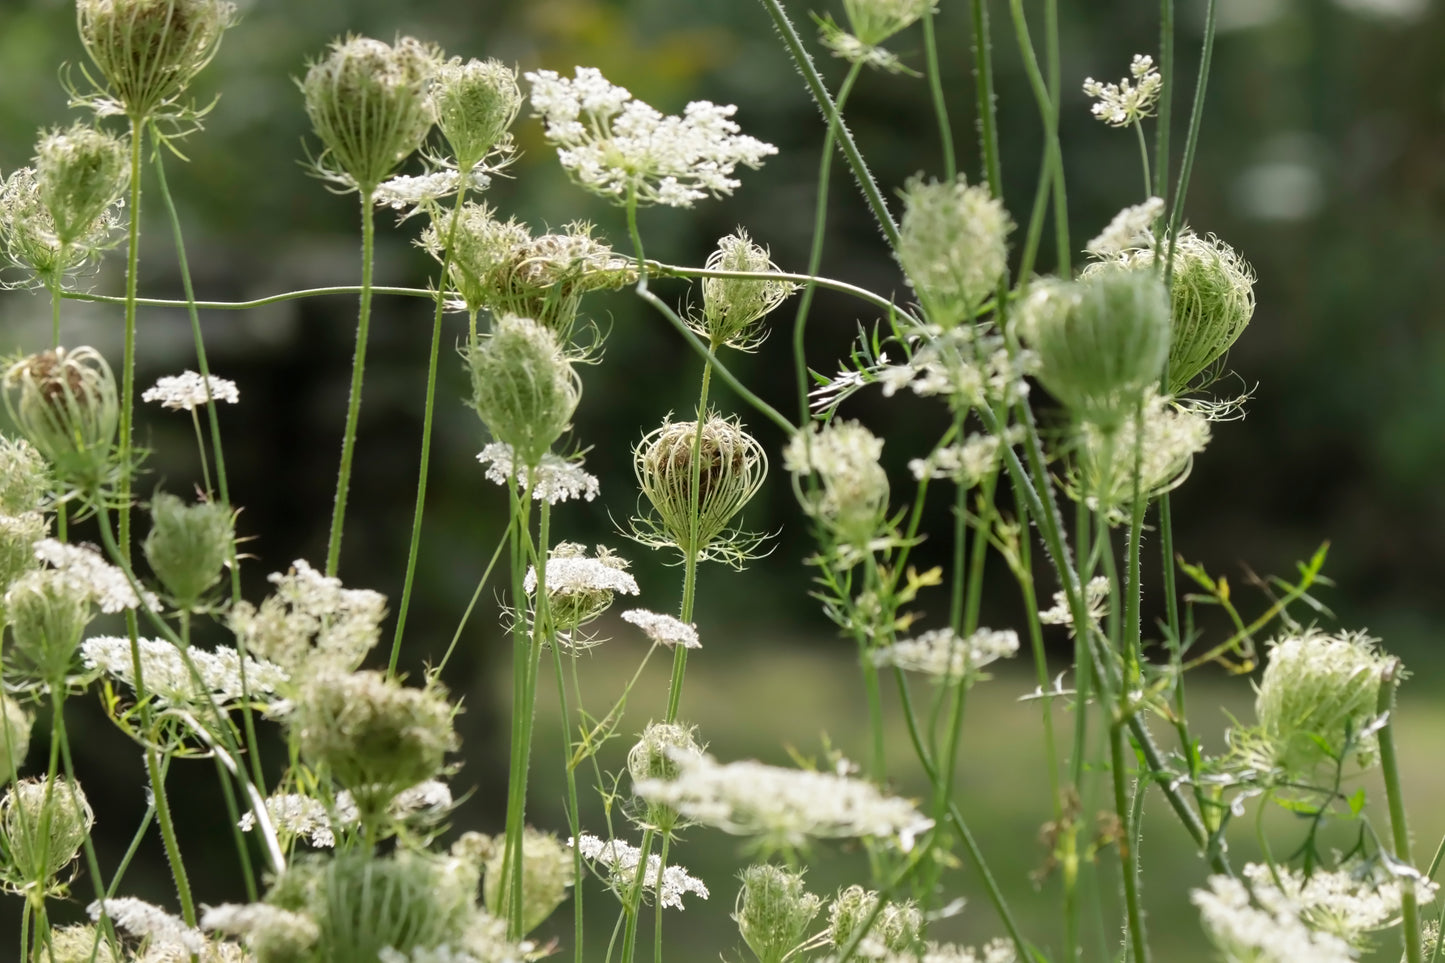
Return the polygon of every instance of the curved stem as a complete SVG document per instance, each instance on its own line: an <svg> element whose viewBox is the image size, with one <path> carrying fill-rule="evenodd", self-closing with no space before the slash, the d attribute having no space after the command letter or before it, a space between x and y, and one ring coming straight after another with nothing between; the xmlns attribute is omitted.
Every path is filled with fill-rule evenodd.
<svg viewBox="0 0 1445 963"><path fill-rule="evenodd" d="M818 286L850 295L875 306L912 324L921 323L917 317L891 300L878 295L867 289L841 281L816 275L775 271L766 272L721 270L673 265L647 259L646 265L650 275L662 277L742 279L753 279L771 281L789 281L800 284L812 283Z"/></svg>
<svg viewBox="0 0 1445 963"><path fill-rule="evenodd" d="M138 305L180 309L194 307L201 310L243 310L312 297L339 295L358 295L362 290L362 285L340 285L296 290L245 301L194 301L148 298L136 298L134 303ZM371 286L372 294L380 294L433 299L437 292L428 289L394 286ZM64 291L61 296L65 299L94 303L125 305L127 298L77 291Z"/></svg>
<svg viewBox="0 0 1445 963"><path fill-rule="evenodd" d="M370 319L371 291L374 251L374 213L371 193L361 195L362 217L362 273L358 324L346 422L343 435L342 451L329 538L325 574L333 578L337 573L359 413Z"/></svg>

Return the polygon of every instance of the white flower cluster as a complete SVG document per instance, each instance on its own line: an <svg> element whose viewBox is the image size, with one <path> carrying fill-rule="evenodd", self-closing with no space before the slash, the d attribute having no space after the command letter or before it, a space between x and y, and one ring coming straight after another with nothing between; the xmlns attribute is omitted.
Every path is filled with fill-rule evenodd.
<svg viewBox="0 0 1445 963"><path fill-rule="evenodd" d="M600 552L597 558L551 555L548 560L546 570L547 590L550 596L562 596L601 592L619 592L632 595L639 595L640 589L634 577L625 570L625 562L619 567L620 558L604 556ZM537 589L537 573L534 565L524 576L523 589L530 596Z"/></svg>
<svg viewBox="0 0 1445 963"><path fill-rule="evenodd" d="M1165 203L1160 197L1150 197L1145 202L1121 209L1099 235L1092 239L1085 248L1086 252L1101 257L1119 254L1135 245L1140 239L1147 236L1154 223L1164 213Z"/></svg>
<svg viewBox="0 0 1445 963"><path fill-rule="evenodd" d="M999 659L1011 657L1019 650L1019 638L1013 630L979 629L965 638L947 628L928 631L911 639L904 639L877 650L872 654L875 664L928 674L942 681L952 681L966 677L979 678L977 670Z"/></svg>
<svg viewBox="0 0 1445 963"><path fill-rule="evenodd" d="M344 588L339 579L324 576L303 560L296 560L288 573L274 573L267 578L277 589L257 607L242 601L231 610L229 625L233 632L245 641L248 651L276 663L292 674L313 674L322 669L353 671L378 641L381 622L385 615L385 597L376 591Z"/></svg>
<svg viewBox="0 0 1445 963"><path fill-rule="evenodd" d="M179 375L162 377L141 395L143 401L160 403L163 408L190 411L211 401L235 404L240 400L237 385L232 381L212 375L204 377L193 371L187 370Z"/></svg>
<svg viewBox="0 0 1445 963"><path fill-rule="evenodd" d="M518 477L519 488L525 491L530 483L533 498L554 505L565 500L580 498L587 501L595 499L600 491L600 480L582 469L580 461L573 461L549 452L544 455L529 479ZM491 442L477 456L478 461L487 466L486 478L500 485L508 485L514 473L514 460L511 446L501 442Z"/></svg>
<svg viewBox="0 0 1445 963"><path fill-rule="evenodd" d="M319 938L319 928L311 917L264 903L238 904L227 903L214 906L202 906L201 929L243 936L267 933L275 942L289 946L309 946Z"/></svg>
<svg viewBox="0 0 1445 963"><path fill-rule="evenodd" d="M143 680L146 690L162 705L192 706L206 704L207 694L220 707L236 704L245 697L265 702L289 681L289 676L282 668L272 663L247 657L245 661L245 686L242 685L241 660L235 649L222 646L211 652L191 647L184 654L169 641L140 638L138 642ZM135 689L134 662L129 638L101 636L85 640L81 647L83 662L88 669L98 669ZM193 676L184 658L189 658L197 673Z"/></svg>
<svg viewBox="0 0 1445 963"><path fill-rule="evenodd" d="M108 563L93 549L46 538L35 543L34 552L36 558L50 566L78 591L88 594L90 598L103 612L113 614L126 609L135 609L144 603L147 608L158 609L160 602L152 593L146 592L138 596L124 573L118 568Z"/></svg>
<svg viewBox="0 0 1445 963"><path fill-rule="evenodd" d="M296 793L284 793L271 796L264 801L270 823L280 832L298 838L305 838L313 847L330 848L336 846L335 828L353 826L359 818L359 810L351 793L344 790L336 796L334 818L319 799ZM453 796L448 786L438 780L427 780L396 795L388 805L388 812L395 819L401 820L418 813L429 816L447 811L453 806ZM237 824L242 831L249 832L256 828L255 812L246 812Z"/></svg>
<svg viewBox="0 0 1445 963"><path fill-rule="evenodd" d="M685 207L707 197L731 194L741 183L731 176L739 164L756 169L765 157L778 152L774 146L743 134L731 118L737 108L699 100L688 104L682 117L665 115L632 97L630 92L607 81L597 69L578 67L572 80L545 69L527 73L534 111L544 120L547 139L557 147L560 162L578 184L588 191L625 202L635 194L637 203Z"/></svg>
<svg viewBox="0 0 1445 963"><path fill-rule="evenodd" d="M576 848L583 857L600 869L611 887L617 892L625 892L635 884L642 850L619 839L605 841L585 832L574 839L569 839L568 845ZM660 855L650 852L643 878L644 890L649 894L657 892L659 873L661 869L661 907L684 909L682 898L690 892L706 900L710 895L707 886L700 880L690 875L682 866L674 864L662 868Z"/></svg>
<svg viewBox="0 0 1445 963"><path fill-rule="evenodd" d="M147 938L152 945L178 946L193 955L199 955L206 947L208 941L202 932L189 926L177 917L150 903L132 897L121 897L92 902L86 909L92 920L98 921L104 916L112 920L116 927L134 936Z"/></svg>
<svg viewBox="0 0 1445 963"><path fill-rule="evenodd" d="M1138 469L1138 487L1144 498L1151 498L1177 487L1186 480L1192 468L1194 456L1204 450L1211 437L1210 424L1205 416L1151 392L1145 400L1139 420L1128 418L1111 434L1090 423L1083 423L1079 436L1074 484L1091 509L1104 512L1114 520L1123 519L1125 510L1133 501L1136 464Z"/></svg>
<svg viewBox="0 0 1445 963"><path fill-rule="evenodd" d="M892 364L880 353L876 363L856 372L841 372L834 380L811 391L814 409L828 409L864 384L878 382L887 398L906 388L921 397L943 396L955 409L977 407L995 400L1007 406L1029 394L1029 384L1025 377L1037 368L1037 357L1031 350L1021 349L1011 352L999 335L981 334L966 325L943 330L933 325L920 330L912 339L919 343L910 360L901 364Z"/></svg>
<svg viewBox="0 0 1445 963"><path fill-rule="evenodd" d="M1108 577L1096 576L1090 580L1084 588L1084 598L1087 614L1091 622L1096 623L1105 615L1105 604L1111 591ZM1070 626L1070 636L1073 636L1073 620L1064 591L1054 592L1052 599L1053 603L1051 608L1038 612L1041 624Z"/></svg>
<svg viewBox="0 0 1445 963"><path fill-rule="evenodd" d="M458 170L445 168L420 175L397 175L381 183L374 192L374 202L379 206L409 212L407 216L437 201L455 195L465 179L465 186L469 192L483 192L490 187L491 177L480 167L468 173L464 179Z"/></svg>
<svg viewBox="0 0 1445 963"><path fill-rule="evenodd" d="M682 621L671 616L642 609L631 609L623 612L621 616L623 620L637 626L655 643L671 647L679 646L692 649L701 647L696 626Z"/></svg>
<svg viewBox="0 0 1445 963"><path fill-rule="evenodd" d="M1400 913L1402 886L1413 885L1420 904L1430 903L1438 891L1438 885L1411 869L1403 879L1392 877L1381 865L1369 866L1357 863L1346 865L1332 872L1317 871L1307 877L1299 871L1260 864L1247 864L1242 871L1257 902L1269 909L1291 909L1315 930L1332 934L1357 947L1362 947L1364 934L1393 925Z"/></svg>
<svg viewBox="0 0 1445 963"><path fill-rule="evenodd" d="M1017 963L1018 959L1014 943L998 937L978 949L950 944L928 943L921 956L911 952L899 954L888 954L875 958L874 963ZM817 963L837 963L837 957L825 957ZM855 952L854 958L861 957L861 953Z"/></svg>
<svg viewBox="0 0 1445 963"><path fill-rule="evenodd" d="M1000 438L993 435L971 434L962 443L940 447L924 458L910 460L908 466L916 481L945 479L969 489L976 486L998 469L1002 444ZM1015 426L1006 430L1005 437L1010 446L1021 440L1022 429Z"/></svg>
<svg viewBox="0 0 1445 963"><path fill-rule="evenodd" d="M1102 84L1091 77L1084 79L1083 90L1086 95L1097 100L1091 109L1095 116L1110 126L1123 127L1152 114L1154 105L1162 89L1162 79L1150 55L1135 55L1130 66L1131 79L1126 77L1118 83Z"/></svg>
<svg viewBox="0 0 1445 963"><path fill-rule="evenodd" d="M759 836L776 845L800 847L810 838L869 837L892 840L905 852L911 849L917 836L934 825L909 800L884 795L873 784L848 776L846 764L840 763L835 773L774 767L752 760L723 764L703 753L674 752L673 759L680 771L673 780L648 779L635 782L634 792L647 801L669 805L688 818L733 834Z"/></svg>

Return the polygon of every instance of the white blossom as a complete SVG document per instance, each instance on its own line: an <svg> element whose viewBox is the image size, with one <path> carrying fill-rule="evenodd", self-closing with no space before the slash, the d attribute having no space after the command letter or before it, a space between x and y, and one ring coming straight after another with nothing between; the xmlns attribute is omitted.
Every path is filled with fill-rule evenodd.
<svg viewBox="0 0 1445 963"><path fill-rule="evenodd" d="M943 478L968 488L978 485L997 470L1002 445L999 437L991 435L971 434L961 444L949 445L936 449L923 459L911 459L908 466L915 479L921 481ZM1014 443L1018 430L1010 429L1006 435L1010 444Z"/></svg>
<svg viewBox="0 0 1445 963"><path fill-rule="evenodd" d="M701 647L695 624L687 623L668 615L656 613L645 609L630 609L621 614L622 619L639 627L653 642L670 647L677 646L693 649Z"/></svg>
<svg viewBox="0 0 1445 963"><path fill-rule="evenodd" d="M635 193L637 203L685 207L708 196L730 195L741 183L731 176L739 164L755 169L777 148L741 133L732 117L737 108L700 101L689 102L682 116L666 116L632 97L632 93L607 81L597 69L578 67L572 80L547 69L524 74L530 83L532 108L544 121L547 139L558 148L559 160L575 181L586 190L624 202Z"/></svg>
<svg viewBox="0 0 1445 963"><path fill-rule="evenodd" d="M1013 630L980 629L964 638L948 628L929 631L910 639L901 640L873 652L873 661L880 666L895 666L901 669L929 674L941 680L951 681L968 676L976 678L979 669L997 660L1015 655L1019 647L1019 638Z"/></svg>
<svg viewBox="0 0 1445 963"><path fill-rule="evenodd" d="M1191 898L1200 911L1202 922L1211 941L1229 963L1296 963L1307 960L1311 963L1351 963L1355 958L1349 943L1335 935L1314 930L1287 907L1279 906L1275 908L1256 906L1243 882L1216 874L1208 879L1209 889L1193 890Z"/></svg>
<svg viewBox="0 0 1445 963"><path fill-rule="evenodd" d="M203 930L223 932L243 936L261 933L275 937L285 934L278 942L292 946L309 946L319 938L319 928L311 916L286 910L266 903L234 904L227 903L214 906L202 905L200 925Z"/></svg>
<svg viewBox="0 0 1445 963"><path fill-rule="evenodd" d="M209 401L235 403L240 400L237 385L232 381L212 375L204 377L194 371L186 370L181 375L160 377L155 385L142 394L142 400L148 402L158 402L166 409L191 411Z"/></svg>
<svg viewBox="0 0 1445 963"><path fill-rule="evenodd" d="M1130 66L1131 79L1126 77L1118 83L1102 84L1091 77L1084 79L1083 90L1086 95L1097 100L1091 109L1095 116L1110 126L1123 127L1152 114L1154 105L1162 89L1162 79L1150 55L1135 55Z"/></svg>
<svg viewBox="0 0 1445 963"><path fill-rule="evenodd" d="M518 477L519 490L526 491L530 482L532 498L554 505L565 500L580 498L587 501L595 500L600 491L600 482L596 477L583 470L580 462L547 452L529 478ZM504 442L491 442L477 456L478 461L487 466L486 478L500 485L506 486L513 476L514 466L512 448Z"/></svg>
<svg viewBox="0 0 1445 963"><path fill-rule="evenodd" d="M1090 580L1084 588L1084 602L1088 617L1095 624L1102 618L1105 612L1105 603L1111 590L1108 578L1103 576L1096 576ZM1053 593L1051 608L1038 612L1041 624L1050 625L1064 625L1070 627L1070 635L1073 636L1073 620L1065 592L1061 591Z"/></svg>
<svg viewBox="0 0 1445 963"><path fill-rule="evenodd" d="M552 555L548 560L546 568L547 587L549 594L570 595L597 592L619 592L632 595L638 595L640 590L634 577L614 563L619 560L613 557L610 565L608 558L596 558ZM523 590L530 596L537 588L537 574L534 566L529 568L523 582Z"/></svg>
<svg viewBox="0 0 1445 963"><path fill-rule="evenodd" d="M1100 234L1091 240L1085 249L1088 253L1102 257L1118 254L1130 248L1141 238L1147 235L1156 220L1163 214L1165 207L1164 201L1158 197L1150 197L1144 203L1123 208L1111 221Z"/></svg>
<svg viewBox="0 0 1445 963"><path fill-rule="evenodd" d="M625 892L634 885L641 856L641 849L618 839L606 841L590 834L585 833L567 842L600 870L614 891ZM710 896L707 886L700 880L690 875L681 865L673 864L662 868L660 854L649 853L643 879L644 891L650 895L657 892L659 872L661 868L661 906L684 910L683 897L690 892L704 899Z"/></svg>
<svg viewBox="0 0 1445 963"><path fill-rule="evenodd" d="M397 175L381 183L375 191L374 200L377 205L391 208L395 210L413 212L431 203L456 194L463 180L458 170L445 168L420 175ZM480 167L468 173L465 179L468 191L481 192L487 190L491 183L491 177Z"/></svg>
<svg viewBox="0 0 1445 963"><path fill-rule="evenodd" d="M132 897L121 897L92 902L86 909L92 920L100 920L103 915L113 921L116 927L132 935L149 939L152 944L177 945L192 954L200 954L206 947L206 937L198 930L190 927L177 917L150 903Z"/></svg>
<svg viewBox="0 0 1445 963"><path fill-rule="evenodd" d="M126 609L135 609L144 601L146 608L159 609L159 600L151 593L145 592L139 598L123 571L104 560L99 553L88 547L72 545L48 538L37 542L34 547L35 557L55 569L77 588L87 592L92 600L104 612L114 614Z"/></svg>
<svg viewBox="0 0 1445 963"><path fill-rule="evenodd" d="M300 793L279 793L266 798L265 805L269 821L279 832L307 840L313 847L330 848L336 845L335 831L356 825L361 814L350 791L343 790L335 797L333 813L320 800ZM454 801L450 788L443 782L433 779L424 781L399 793L390 800L387 812L398 821L417 814L428 818L450 810ZM242 831L251 832L256 826L255 812L247 811L236 824Z"/></svg>
<svg viewBox="0 0 1445 963"><path fill-rule="evenodd" d="M339 579L322 575L303 560L296 560L288 573L274 573L267 578L276 589L259 607L243 601L233 607L228 621L233 632L245 641L247 651L276 663L294 675L303 671L310 675L321 669L354 670L379 639L381 621L385 615L385 596L370 590L344 588Z"/></svg>
<svg viewBox="0 0 1445 963"><path fill-rule="evenodd" d="M248 656L245 661L245 687L242 683L241 660L235 649L222 646L212 652L190 647L185 652L197 674L193 676L180 649L169 641L141 638L137 642L145 688L162 705L205 705L207 694L219 707L234 704L246 696L255 699L272 696L290 680L288 674L278 665ZM83 661L87 669L98 669L135 689L134 663L130 640L126 638L102 636L85 640L80 647Z"/></svg>
<svg viewBox="0 0 1445 963"><path fill-rule="evenodd" d="M934 825L909 800L885 795L870 783L850 776L843 762L832 772L780 768L751 760L722 764L706 754L678 752L672 754L680 772L674 780L646 779L634 783L635 793L648 801L669 805L691 820L739 835L759 836L776 845L798 847L811 838L875 837L894 841L902 851L910 850L917 836Z"/></svg>

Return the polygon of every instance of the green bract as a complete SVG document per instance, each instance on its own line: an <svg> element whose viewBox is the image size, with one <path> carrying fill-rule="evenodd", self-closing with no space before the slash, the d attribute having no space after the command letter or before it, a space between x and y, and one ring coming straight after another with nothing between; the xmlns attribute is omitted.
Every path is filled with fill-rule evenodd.
<svg viewBox="0 0 1445 963"><path fill-rule="evenodd" d="M134 120L147 119L175 100L215 55L225 29L234 22L235 5L217 0L78 0L77 12L80 35L85 47L124 112Z"/></svg>
<svg viewBox="0 0 1445 963"><path fill-rule="evenodd" d="M528 318L505 316L497 318L490 334L462 352L471 374L472 392L471 404L496 439L510 446L518 469L535 467L569 426L581 395L581 380L555 334L542 324Z"/></svg>

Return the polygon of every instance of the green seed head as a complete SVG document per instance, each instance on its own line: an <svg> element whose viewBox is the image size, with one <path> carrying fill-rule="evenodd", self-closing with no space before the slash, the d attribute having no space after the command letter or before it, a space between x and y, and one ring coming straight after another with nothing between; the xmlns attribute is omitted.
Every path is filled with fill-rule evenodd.
<svg viewBox="0 0 1445 963"><path fill-rule="evenodd" d="M441 690L406 687L381 673L368 671L355 673L321 672L304 684L291 724L296 727L301 753L308 763L325 768L340 785L353 793L364 820L383 813L387 804L399 792L435 775L441 770L446 753L455 749L457 742L452 723L453 711Z"/></svg>
<svg viewBox="0 0 1445 963"><path fill-rule="evenodd" d="M31 276L35 284L57 289L67 276L82 271L106 246L115 221L114 209L108 209L90 223L89 230L71 244L62 245L52 213L42 197L40 180L33 168L16 169L0 185L0 249L8 260Z"/></svg>
<svg viewBox="0 0 1445 963"><path fill-rule="evenodd" d="M462 352L471 373L472 405L495 438L511 447L515 462L519 467L535 467L567 429L580 400L581 380L555 334L543 325L526 317L506 316L497 318L491 334Z"/></svg>
<svg viewBox="0 0 1445 963"><path fill-rule="evenodd" d="M526 827L522 841L522 935L530 932L548 918L567 897L567 889L574 884L573 851L554 835ZM491 845L486 863L483 889L484 905L493 915L504 919L509 916L510 884L503 876L505 851L504 841L499 837Z"/></svg>
<svg viewBox="0 0 1445 963"><path fill-rule="evenodd" d="M952 182L924 182L920 176L909 179L902 193L904 204L896 255L930 322L945 326L955 325L975 312L986 297L993 293L1007 269L1007 236L1015 226L1001 202L993 197L985 186L969 186L962 175Z"/></svg>
<svg viewBox="0 0 1445 963"><path fill-rule="evenodd" d="M80 786L63 776L50 783L40 779L24 779L13 786L0 802L0 836L3 840L7 868L22 885L43 892L55 892L57 877L76 857L94 822L94 814Z"/></svg>
<svg viewBox="0 0 1445 963"><path fill-rule="evenodd" d="M1096 272L1075 283L1045 282L1034 287L1020 318L1022 333L1038 356L1038 377L1045 387L1078 418L1111 432L1135 412L1149 390L1158 386L1168 355L1168 300L1161 280L1151 273L1116 268Z"/></svg>
<svg viewBox="0 0 1445 963"><path fill-rule="evenodd" d="M796 289L797 285L788 281L759 280L709 277L702 280L703 307L701 314L690 318L689 326L715 348L725 345L745 351L754 350L766 337L760 322ZM717 249L707 259L705 267L710 270L765 273L779 271L766 249L754 243L744 230L739 229L736 233L720 238Z"/></svg>
<svg viewBox="0 0 1445 963"><path fill-rule="evenodd" d="M497 60L480 61L473 59L464 63L457 57L437 66L430 95L437 123L450 145L459 170L470 171L496 147L503 144L522 104L522 95L517 83L516 71Z"/></svg>
<svg viewBox="0 0 1445 963"><path fill-rule="evenodd" d="M399 39L394 46L370 38L352 37L334 42L326 58L311 65L301 85L308 117L325 147L319 166L338 168L342 177L367 197L410 154L419 148L435 121L426 88L438 65L439 51L410 37Z"/></svg>
<svg viewBox="0 0 1445 963"><path fill-rule="evenodd" d="M8 695L0 694L0 784L8 782L25 760L28 753L34 717Z"/></svg>
<svg viewBox="0 0 1445 963"><path fill-rule="evenodd" d="M12 585L23 575L36 569L39 565L34 549L35 543L49 535L49 522L41 512L25 512L17 515L0 515L0 585ZM0 614L3 614L3 604L0 604Z"/></svg>
<svg viewBox="0 0 1445 963"><path fill-rule="evenodd" d="M78 27L85 48L107 82L113 96L131 119L147 119L179 97L198 73L214 57L225 30L235 21L235 5L217 0L77 0Z"/></svg>
<svg viewBox="0 0 1445 963"><path fill-rule="evenodd" d="M741 873L742 884L732 917L738 924L743 939L760 963L780 963L807 938L807 928L821 908L822 898L806 891L802 874L769 864L754 864Z"/></svg>
<svg viewBox="0 0 1445 963"><path fill-rule="evenodd" d="M0 515L14 515L42 510L51 485L44 458L31 444L22 439L13 439L0 434Z"/></svg>
<svg viewBox="0 0 1445 963"><path fill-rule="evenodd" d="M56 130L42 137L37 147L35 167L41 199L51 216L57 240L64 246L80 241L94 231L96 223L123 194L129 181L128 149L120 139L84 124L78 123L67 130Z"/></svg>
<svg viewBox="0 0 1445 963"><path fill-rule="evenodd" d="M220 580L223 566L231 559L234 542L234 513L225 505L213 502L201 502L188 506L179 497L159 492L151 502L152 527L143 545L145 556L152 569L181 609L190 609L198 603L204 593Z"/></svg>
<svg viewBox="0 0 1445 963"><path fill-rule="evenodd" d="M121 416L114 375L102 356L89 346L71 350L60 348L23 358L10 366L5 375L5 399L8 412L27 440L48 460L59 478L84 486L96 486L113 475L116 434Z"/></svg>
<svg viewBox="0 0 1445 963"><path fill-rule="evenodd" d="M22 576L13 583L5 595L5 610L12 629L13 652L29 675L52 686L63 684L70 671L76 650L93 615L91 588L78 582L74 575L53 569L37 569Z"/></svg>
<svg viewBox="0 0 1445 963"><path fill-rule="evenodd" d="M868 947L867 956L884 956L894 953L907 953L916 949L922 934L922 914L912 901L901 903L885 902L875 917L874 912L880 898L878 893L853 885L842 891L830 906L828 937L831 944L840 947L847 945L869 919L874 918L859 949Z"/></svg>

